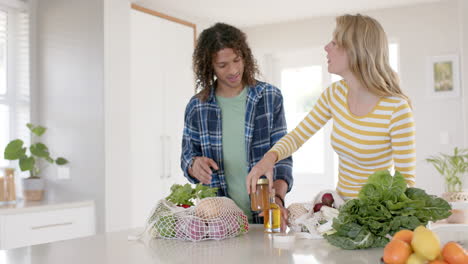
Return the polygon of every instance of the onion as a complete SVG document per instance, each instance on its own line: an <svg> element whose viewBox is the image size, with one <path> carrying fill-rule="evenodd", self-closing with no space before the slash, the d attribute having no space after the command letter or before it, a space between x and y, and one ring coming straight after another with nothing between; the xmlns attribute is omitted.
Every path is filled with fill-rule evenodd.
<svg viewBox="0 0 468 264"><path fill-rule="evenodd" d="M195 215L202 219L206 219L204 220L216 218L220 215L220 209L221 209L219 204L214 198L210 199L209 198L205 198L199 202L195 208Z"/></svg>

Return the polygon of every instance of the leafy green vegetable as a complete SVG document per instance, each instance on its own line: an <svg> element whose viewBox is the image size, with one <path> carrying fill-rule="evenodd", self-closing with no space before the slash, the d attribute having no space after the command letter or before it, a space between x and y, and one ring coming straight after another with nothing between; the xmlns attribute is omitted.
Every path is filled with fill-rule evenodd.
<svg viewBox="0 0 468 264"><path fill-rule="evenodd" d="M328 242L338 247L345 249L359 249L375 247L383 247L389 240L387 235L392 235L398 231L404 229L409 229L413 230L420 225L426 225L430 221L435 221L447 218L450 214L450 205L444 200L433 195L429 195L423 190L416 188L407 188L404 177L397 171L393 177L388 171L379 171L369 176L368 181L359 192L358 199L353 199L348 201L341 207L338 217L334 219L333 228L337 231L330 235L324 235Z"/></svg>
<svg viewBox="0 0 468 264"><path fill-rule="evenodd" d="M192 185L188 183L184 185L176 184L172 185L170 189L171 191L170 195L165 199L177 205L188 205L193 206L196 198L202 199L208 197L215 197L217 193L217 188L213 188L199 184L196 184L195 188L192 188Z"/></svg>
<svg viewBox="0 0 468 264"><path fill-rule="evenodd" d="M379 171L369 176L367 183L362 189L359 194L359 199L363 200L382 201L384 200L395 201L403 194L406 189L406 183L404 177L397 171L393 177L387 169L383 171Z"/></svg>
<svg viewBox="0 0 468 264"><path fill-rule="evenodd" d="M218 188L214 188L206 186L200 184L196 184L194 191L195 198L203 199L204 198L211 197L215 197L217 193Z"/></svg>
<svg viewBox="0 0 468 264"><path fill-rule="evenodd" d="M328 242L333 245L345 249L361 249L373 247L383 247L389 242L388 238L375 235L368 230L356 226L350 231L352 236L346 235L340 235L336 233L329 235L325 235Z"/></svg>

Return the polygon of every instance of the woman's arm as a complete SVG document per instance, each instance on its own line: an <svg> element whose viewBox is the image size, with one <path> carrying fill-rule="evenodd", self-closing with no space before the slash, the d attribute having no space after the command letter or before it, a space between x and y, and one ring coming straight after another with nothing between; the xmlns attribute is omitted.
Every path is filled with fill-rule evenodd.
<svg viewBox="0 0 468 264"><path fill-rule="evenodd" d="M298 124L296 128L278 141L252 169L249 173L246 179L247 193L255 192L257 180L264 175L269 179L269 182L273 182L273 169L276 163L290 156L311 137L326 124L331 117L331 110L328 101L330 97L331 88L329 87L323 92L318 101L313 108L303 120Z"/></svg>
<svg viewBox="0 0 468 264"><path fill-rule="evenodd" d="M396 107L392 115L392 118L390 124L390 133L395 170L400 172L405 178L408 185L412 187L415 183L416 148L415 145L415 125L412 110L405 100L403 103Z"/></svg>

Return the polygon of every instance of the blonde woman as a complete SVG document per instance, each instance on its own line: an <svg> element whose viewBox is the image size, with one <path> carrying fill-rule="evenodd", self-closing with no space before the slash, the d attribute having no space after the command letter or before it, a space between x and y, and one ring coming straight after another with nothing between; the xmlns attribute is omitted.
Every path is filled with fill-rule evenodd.
<svg viewBox="0 0 468 264"><path fill-rule="evenodd" d="M331 119L334 120L330 143L339 157L339 170L337 192L345 199L355 198L369 176L375 171L393 168L401 172L410 186L415 184L415 127L409 98L402 92L397 75L389 66L387 37L381 25L373 18L358 14L340 16L336 18L336 28L333 34L333 39L324 47L327 54L329 72L340 76L344 79L334 83L324 91L314 107L295 129L278 141L251 170L246 179L248 193L255 191L255 183L260 176L266 175L272 183L274 163L290 156Z"/></svg>

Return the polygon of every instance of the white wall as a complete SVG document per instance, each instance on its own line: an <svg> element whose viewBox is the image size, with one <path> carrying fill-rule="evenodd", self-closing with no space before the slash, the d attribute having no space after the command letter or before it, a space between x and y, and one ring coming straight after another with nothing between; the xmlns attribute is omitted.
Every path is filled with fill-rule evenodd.
<svg viewBox="0 0 468 264"><path fill-rule="evenodd" d="M209 18L202 18L198 16L193 16L195 15L187 13L183 13L164 7L162 7L150 0L131 0L131 2L149 9L165 14L171 16L196 24L197 35L202 31L217 22Z"/></svg>
<svg viewBox="0 0 468 264"><path fill-rule="evenodd" d="M132 193L130 169L130 103L129 99L130 93L130 69L129 64L130 48L129 43L130 31L130 2L126 0L104 0L104 43L105 57L104 61L105 83L104 95L105 101L105 143L106 163L105 184L106 214L106 231L113 231L128 228L131 223L131 199Z"/></svg>
<svg viewBox="0 0 468 264"><path fill-rule="evenodd" d="M461 69L461 87L463 102L463 107L464 119L463 117L464 125L464 147L468 146L468 83L468 16L465 14L468 14L468 1L464 0L458 0L459 4L458 15L460 27L460 42L459 40L461 51L460 63ZM468 189L468 175L465 175L464 184L465 189Z"/></svg>
<svg viewBox="0 0 468 264"><path fill-rule="evenodd" d="M468 1L464 0L459 0L459 11L458 15L459 21L461 27L460 32L460 38L461 58L460 62L461 66L461 83L463 100L464 112L464 131L468 131L468 16L466 15L468 12ZM468 144L468 133L464 133L465 137L464 144L466 147ZM468 181L467 178L465 182Z"/></svg>
<svg viewBox="0 0 468 264"><path fill-rule="evenodd" d="M400 74L403 90L409 95L413 102L417 131L417 186L426 189L431 193L438 194L443 192L443 180L431 166L425 162L425 158L438 152L451 152L455 146L464 147L465 143L464 112L461 97L449 99L434 100L427 95L427 59L431 56L454 54L460 54L461 48L459 40L460 33L459 14L459 4L463 3L466 11L466 2L450 0L437 3L423 4L415 6L375 11L364 13L379 20L387 33L390 40L396 40L400 45ZM296 22L253 27L244 29L248 36L249 42L261 67L267 70L269 65L265 65L266 57L271 54L314 47L322 47L330 40L335 24L334 17L323 17ZM449 133L449 144L441 144L440 138L442 133Z"/></svg>
<svg viewBox="0 0 468 264"><path fill-rule="evenodd" d="M47 180L46 193L48 199L61 201L66 200L94 199L96 203L97 232L102 232L104 227L104 123L103 62L104 58L103 47L103 8L102 1L86 0L79 1L67 0L40 0L35 3L36 12L35 21L35 45L36 73L34 87L38 123L49 128L42 139L49 147L53 157L59 155L69 159L71 179L67 180L57 180L55 166L50 166L44 172Z"/></svg>

